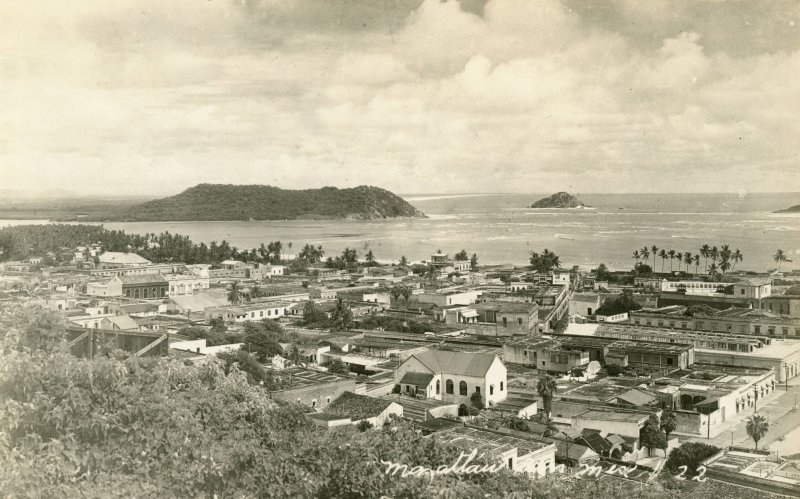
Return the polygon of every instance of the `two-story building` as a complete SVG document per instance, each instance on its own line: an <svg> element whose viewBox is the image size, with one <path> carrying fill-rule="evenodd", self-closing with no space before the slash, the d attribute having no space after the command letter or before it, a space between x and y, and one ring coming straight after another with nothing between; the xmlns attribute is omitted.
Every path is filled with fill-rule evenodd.
<svg viewBox="0 0 800 499"><path fill-rule="evenodd" d="M761 279L753 278L751 279L745 279L739 282L733 284L734 296L739 298L756 299L760 299L768 297L771 295L771 279Z"/></svg>
<svg viewBox="0 0 800 499"><path fill-rule="evenodd" d="M265 301L257 303L237 305L222 307L214 307L205 309L205 316L207 320L214 318L221 318L227 322L237 322L256 321L264 319L277 319L286 315L291 303L279 301Z"/></svg>
<svg viewBox="0 0 800 499"><path fill-rule="evenodd" d="M206 277L202 277L192 274L171 274L166 276L169 286L168 292L169 296L191 295L201 292L210 287L210 280Z"/></svg>
<svg viewBox="0 0 800 499"><path fill-rule="evenodd" d="M479 295L479 291L465 288L459 288L457 289L450 289L431 292L423 292L415 295L417 299L420 303L431 303L441 308L460 305L470 305L477 302Z"/></svg>
<svg viewBox="0 0 800 499"><path fill-rule="evenodd" d="M468 334L499 337L503 336L526 335L536 330L539 322L539 306L535 303L508 301L495 301L476 304L472 307L477 313L477 320L466 323L466 330Z"/></svg>

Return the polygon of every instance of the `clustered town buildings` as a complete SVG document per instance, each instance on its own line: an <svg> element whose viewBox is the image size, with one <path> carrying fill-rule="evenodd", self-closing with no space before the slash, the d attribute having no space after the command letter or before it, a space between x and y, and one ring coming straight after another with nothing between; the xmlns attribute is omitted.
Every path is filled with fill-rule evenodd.
<svg viewBox="0 0 800 499"><path fill-rule="evenodd" d="M674 410L678 427L667 444L670 449L686 438L714 437L790 380L800 375L800 295L793 286L776 286L771 275L730 275L730 282L711 282L668 275L635 279L633 286L613 286L578 268L541 273L511 266L471 268L470 262L453 260L438 252L427 263L436 271L433 279L397 266L369 266L354 273L317 266L300 275L291 274L288 266L225 261L218 265L154 264L136 254L107 252L96 246L75 248L76 260L96 256L96 265L32 272L39 259L1 264L0 281L3 300L15 300L15 289L28 288L28 299L66 315L73 353L92 356L96 339L112 333L120 347L135 355L179 355L192 363L242 345L213 345L179 336L180 328L220 319L234 329L249 321L275 320L308 341L301 344L302 363L278 354L267 367L275 376L292 381L269 396L305 405L312 422L324 428L368 422L378 428L392 416L413 420L424 434L435 434L452 443L492 455L512 469L542 476L555 471L557 463L574 466L607 458L634 463L651 453L639 439L650 414ZM297 326L310 300L320 313L330 316L341 298L354 313L354 327L340 332L312 330ZM529 419L544 409L535 382L543 372L555 376L558 384L550 416L558 429L556 433ZM627 288L642 308L623 312L610 307ZM522 432L492 425L491 421L510 417L523 418L532 431ZM394 330L364 327L366 317L394 319L404 327ZM235 283L243 293L260 292L241 303L229 303L229 288ZM334 362L345 363L351 374L334 374L326 368ZM413 333L407 323L427 323L429 331ZM410 291L405 295L393 291L400 286ZM782 282L800 277L786 274Z"/></svg>

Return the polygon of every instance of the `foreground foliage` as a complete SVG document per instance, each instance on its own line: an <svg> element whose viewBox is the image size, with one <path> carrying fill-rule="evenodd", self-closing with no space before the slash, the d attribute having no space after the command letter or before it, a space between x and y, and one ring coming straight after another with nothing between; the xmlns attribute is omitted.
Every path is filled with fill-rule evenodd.
<svg viewBox="0 0 800 499"><path fill-rule="evenodd" d="M121 350L92 360L76 358L64 350L63 326L53 314L37 309L11 311L0 308L2 335L0 342L0 472L0 489L5 497L309 497L337 498L406 497L480 498L491 497L591 498L598 497L676 497L656 483L648 488L618 480L583 481L562 476L532 483L528 477L505 470L495 474L415 478L386 475L383 461L433 468L454 463L461 451L432 438L424 438L408 423L396 419L382 428L349 427L325 431L310 423L300 406L275 402L269 395L270 378L245 351L226 353L197 365L187 365L173 358L129 358ZM474 464L486 464L480 457Z"/></svg>
<svg viewBox="0 0 800 499"><path fill-rule="evenodd" d="M277 405L262 388L249 384L244 374L230 365L228 374L213 360L199 366L187 366L172 359L154 358L123 361L110 358L83 361L65 353L11 351L0 357L0 391L4 396L0 405L0 467L0 488L11 497L138 496L181 497L241 496L280 497L485 497L590 497L597 494L607 497L624 496L627 485L611 481L584 483L550 480L533 489L528 478L505 471L494 475L424 479L385 475L381 460L432 467L453 463L460 452L432 438L423 438L405 423L397 422L382 429L360 431L354 428L326 432L310 425L298 406ZM644 490L662 498L666 493L657 485Z"/></svg>

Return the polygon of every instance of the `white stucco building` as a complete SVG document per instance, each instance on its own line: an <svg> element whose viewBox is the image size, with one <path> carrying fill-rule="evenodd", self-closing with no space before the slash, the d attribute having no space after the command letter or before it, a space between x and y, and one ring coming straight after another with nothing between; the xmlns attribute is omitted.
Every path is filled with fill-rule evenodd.
<svg viewBox="0 0 800 499"><path fill-rule="evenodd" d="M203 277L193 274L172 274L165 276L168 282L168 296L173 296L192 295L201 292L210 287L210 281L208 277Z"/></svg>
<svg viewBox="0 0 800 499"><path fill-rule="evenodd" d="M401 394L415 395L459 404L460 410L470 407L473 394L477 392L481 394L484 408L507 399L507 370L501 359L495 355L488 354L434 350L413 355L404 361L395 371L395 385L399 385Z"/></svg>

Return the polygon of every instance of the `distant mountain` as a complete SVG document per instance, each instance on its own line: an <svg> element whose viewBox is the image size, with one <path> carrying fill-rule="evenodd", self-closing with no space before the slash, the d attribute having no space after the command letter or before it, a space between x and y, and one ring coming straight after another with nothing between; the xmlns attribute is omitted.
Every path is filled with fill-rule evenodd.
<svg viewBox="0 0 800 499"><path fill-rule="evenodd" d="M777 213L800 213L800 205L795 205L785 209L774 212Z"/></svg>
<svg viewBox="0 0 800 499"><path fill-rule="evenodd" d="M263 185L238 185L200 184L177 195L133 205L99 218L112 221L217 221L307 219L376 219L402 217L426 217L423 213L398 196L384 189L369 186L341 189L330 187L302 190L289 190Z"/></svg>
<svg viewBox="0 0 800 499"><path fill-rule="evenodd" d="M546 198L543 198L530 205L529 208L567 208L584 207L584 203L579 200L574 196L566 192L558 192Z"/></svg>

